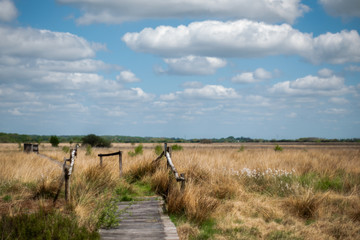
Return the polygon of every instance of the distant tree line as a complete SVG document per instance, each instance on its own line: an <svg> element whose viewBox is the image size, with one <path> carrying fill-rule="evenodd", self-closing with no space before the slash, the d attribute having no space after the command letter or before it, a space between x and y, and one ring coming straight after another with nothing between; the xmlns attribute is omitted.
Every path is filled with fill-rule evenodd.
<svg viewBox="0 0 360 240"><path fill-rule="evenodd" d="M360 138L340 139L328 139L312 137L295 139L273 139L269 140L265 139L254 139L246 137L238 137L230 136L226 138L193 139L173 138L149 137L127 136L119 136L121 135L110 136L108 135L100 136L101 140L94 134L90 134L86 136L82 135L70 135L56 136L60 142L83 143L84 138L90 136L90 140L93 141L95 138L95 144L89 144L96 146L107 146L110 142L117 143L161 143L165 142L172 143L202 143L206 144L215 143L225 143L248 142L312 142L316 143L331 142L360 142ZM0 133L0 143L36 143L49 142L52 136L48 135L30 135L11 133Z"/></svg>

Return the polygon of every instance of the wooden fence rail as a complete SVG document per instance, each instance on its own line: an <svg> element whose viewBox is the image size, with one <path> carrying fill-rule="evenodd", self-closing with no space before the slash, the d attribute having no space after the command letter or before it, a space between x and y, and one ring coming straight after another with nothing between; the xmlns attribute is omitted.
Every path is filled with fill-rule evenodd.
<svg viewBox="0 0 360 240"><path fill-rule="evenodd" d="M181 182L181 189L184 189L185 187L185 174L183 173L179 174L176 169L172 161L171 156L172 151L171 147L168 147L166 142L165 144L164 142L164 150L153 162L153 163L157 163L163 156L165 156L167 160L167 165L172 171L174 175L177 182Z"/></svg>
<svg viewBox="0 0 360 240"><path fill-rule="evenodd" d="M103 157L112 156L119 155L119 174L121 178L122 176L122 151L120 151L118 152L106 154L98 154L98 155L100 158L100 167L102 167L103 161Z"/></svg>

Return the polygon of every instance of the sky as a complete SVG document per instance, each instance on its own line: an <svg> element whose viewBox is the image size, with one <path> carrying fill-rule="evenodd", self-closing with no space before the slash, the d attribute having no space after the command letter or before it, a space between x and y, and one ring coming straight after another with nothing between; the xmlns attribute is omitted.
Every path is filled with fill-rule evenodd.
<svg viewBox="0 0 360 240"><path fill-rule="evenodd" d="M295 139L305 137L336 138L359 138L360 132L360 0L159 0L31 0L0 0L0 132L48 135L83 135L87 134L193 138L216 138L232 136L271 139Z"/></svg>

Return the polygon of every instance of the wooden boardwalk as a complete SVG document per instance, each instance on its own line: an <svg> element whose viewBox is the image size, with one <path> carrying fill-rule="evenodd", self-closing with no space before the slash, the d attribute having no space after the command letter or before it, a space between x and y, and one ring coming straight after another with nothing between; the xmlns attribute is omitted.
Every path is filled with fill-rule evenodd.
<svg viewBox="0 0 360 240"><path fill-rule="evenodd" d="M120 202L118 208L121 213L119 219L120 223L118 227L110 229L100 229L101 239L108 240L122 239L124 240L128 239L135 240L158 240L162 239L167 240L179 240L176 228L167 215L163 214L163 201L155 197L150 197L141 201L127 202Z"/></svg>

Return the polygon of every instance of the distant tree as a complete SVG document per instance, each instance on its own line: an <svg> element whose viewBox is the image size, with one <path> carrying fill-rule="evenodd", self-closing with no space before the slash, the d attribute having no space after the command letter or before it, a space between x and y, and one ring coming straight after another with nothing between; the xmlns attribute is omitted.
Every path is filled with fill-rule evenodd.
<svg viewBox="0 0 360 240"><path fill-rule="evenodd" d="M82 142L83 144L87 144L91 146L92 147L109 147L111 146L111 142L101 137L94 134L90 134L82 138Z"/></svg>
<svg viewBox="0 0 360 240"><path fill-rule="evenodd" d="M50 141L49 141L53 147L58 147L59 143L60 143L59 138L56 136L51 136L50 139Z"/></svg>

